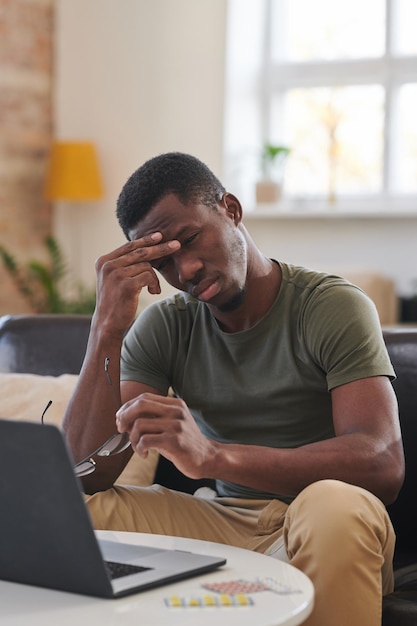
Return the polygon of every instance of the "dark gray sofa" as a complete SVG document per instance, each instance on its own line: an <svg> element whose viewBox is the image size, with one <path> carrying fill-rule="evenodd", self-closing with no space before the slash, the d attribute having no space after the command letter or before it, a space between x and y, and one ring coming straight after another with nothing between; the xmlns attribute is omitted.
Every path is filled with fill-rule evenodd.
<svg viewBox="0 0 417 626"><path fill-rule="evenodd" d="M396 584L394 592L384 599L382 626L417 626L417 520L416 505L417 483L417 454L413 446L417 441L417 328L384 329L384 338L397 375L393 385L398 398L406 461L406 479L396 502L388 507L397 536L397 541L394 564ZM0 319L0 372L34 373L43 375L78 374L80 369L85 351L90 325L90 316L44 315L25 315L21 316L5 316ZM160 457L154 481L169 487L190 492L209 481L192 481L181 474L170 462Z"/></svg>

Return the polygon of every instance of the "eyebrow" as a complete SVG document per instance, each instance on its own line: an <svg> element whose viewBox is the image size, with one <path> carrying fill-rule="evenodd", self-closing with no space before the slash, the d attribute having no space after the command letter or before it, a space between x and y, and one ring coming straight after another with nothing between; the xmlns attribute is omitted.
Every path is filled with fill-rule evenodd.
<svg viewBox="0 0 417 626"><path fill-rule="evenodd" d="M184 226L174 235L176 236L170 236L170 238L165 240L168 240L166 241L175 240L180 240L180 239L190 228L189 224L185 226ZM165 235L164 234L163 240L165 239Z"/></svg>
<svg viewBox="0 0 417 626"><path fill-rule="evenodd" d="M189 224L181 228L175 236L170 238L171 239L165 239L165 235L162 241L179 240L190 228ZM172 256L175 252L175 251L167 254L163 256L157 258L151 261L150 262L153 267L166 258L168 258Z"/></svg>

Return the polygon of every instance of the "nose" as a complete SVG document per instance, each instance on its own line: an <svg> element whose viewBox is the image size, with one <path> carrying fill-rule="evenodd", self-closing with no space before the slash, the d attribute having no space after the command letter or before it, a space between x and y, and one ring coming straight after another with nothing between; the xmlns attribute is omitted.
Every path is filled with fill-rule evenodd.
<svg viewBox="0 0 417 626"><path fill-rule="evenodd" d="M201 261L193 255L185 253L182 249L175 256L175 264L179 281L183 286L189 283L193 283L197 280L197 276L202 267Z"/></svg>

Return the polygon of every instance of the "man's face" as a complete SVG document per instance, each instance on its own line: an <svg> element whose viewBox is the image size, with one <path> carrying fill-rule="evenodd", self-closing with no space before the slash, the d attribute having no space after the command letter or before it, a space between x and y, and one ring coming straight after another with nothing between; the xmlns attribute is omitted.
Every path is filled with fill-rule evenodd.
<svg viewBox="0 0 417 626"><path fill-rule="evenodd" d="M154 232L162 232L164 241L177 240L181 243L181 248L172 254L152 262L152 266L159 271L166 281L177 289L184 291L213 307L225 312L236 309L244 298L247 270L246 242L239 227L240 216L236 219L227 204L227 194L219 203L216 210L201 204L184 204L173 194L168 194L158 202L144 218L128 233L132 240Z"/></svg>

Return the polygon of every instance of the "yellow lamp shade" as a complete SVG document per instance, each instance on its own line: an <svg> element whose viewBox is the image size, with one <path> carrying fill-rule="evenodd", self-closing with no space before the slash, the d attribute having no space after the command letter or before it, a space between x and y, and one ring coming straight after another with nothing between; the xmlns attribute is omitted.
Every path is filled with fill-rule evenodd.
<svg viewBox="0 0 417 626"><path fill-rule="evenodd" d="M51 150L45 185L45 194L48 200L60 200L81 201L96 200L102 197L103 193L94 144L87 142L60 142L53 143Z"/></svg>

